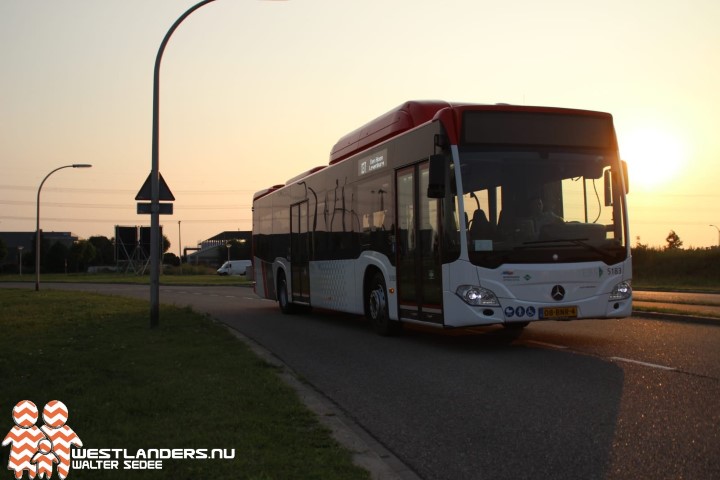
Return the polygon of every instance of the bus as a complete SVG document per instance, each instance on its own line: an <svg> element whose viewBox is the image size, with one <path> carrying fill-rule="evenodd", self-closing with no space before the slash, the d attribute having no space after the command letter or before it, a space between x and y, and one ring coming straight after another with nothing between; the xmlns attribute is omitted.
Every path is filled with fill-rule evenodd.
<svg viewBox="0 0 720 480"><path fill-rule="evenodd" d="M628 181L626 163L621 160L611 114L566 108L456 103L440 101L409 101L340 138L331 150L329 162L254 194L252 244L256 294L277 301L283 313L314 307L367 316L375 331L386 336L397 332L405 322L445 328L471 327L498 324L518 331L534 321L620 318L630 316L632 301L632 272L626 200Z"/></svg>

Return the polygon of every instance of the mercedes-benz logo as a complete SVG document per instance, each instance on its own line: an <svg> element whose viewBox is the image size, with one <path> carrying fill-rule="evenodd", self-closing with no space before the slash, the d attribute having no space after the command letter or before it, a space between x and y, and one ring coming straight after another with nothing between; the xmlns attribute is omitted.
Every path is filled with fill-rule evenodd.
<svg viewBox="0 0 720 480"><path fill-rule="evenodd" d="M554 300L559 301L563 299L565 295L565 289L560 285L555 285L554 287L553 285L551 292L551 296Z"/></svg>

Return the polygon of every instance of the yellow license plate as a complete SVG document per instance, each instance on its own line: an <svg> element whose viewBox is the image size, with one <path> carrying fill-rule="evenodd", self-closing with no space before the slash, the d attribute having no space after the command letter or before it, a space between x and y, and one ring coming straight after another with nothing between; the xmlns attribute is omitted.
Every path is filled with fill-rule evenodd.
<svg viewBox="0 0 720 480"><path fill-rule="evenodd" d="M539 315L540 319L551 319L555 320L566 319L573 319L577 318L577 306L569 306L567 307L545 307L539 309Z"/></svg>

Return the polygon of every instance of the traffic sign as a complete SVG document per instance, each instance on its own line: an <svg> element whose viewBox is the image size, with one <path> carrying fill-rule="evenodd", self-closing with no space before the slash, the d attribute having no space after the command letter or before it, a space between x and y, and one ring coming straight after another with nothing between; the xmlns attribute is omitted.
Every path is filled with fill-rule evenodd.
<svg viewBox="0 0 720 480"><path fill-rule="evenodd" d="M159 201L174 201L175 199L167 184L164 180L161 174L159 174ZM151 195L151 178L152 174L150 174L142 186L135 198L135 200L152 200Z"/></svg>
<svg viewBox="0 0 720 480"><path fill-rule="evenodd" d="M159 203L159 214L162 215L164 214L171 215L173 214L173 205L175 204L169 203ZM142 203L138 202L137 205L137 214L150 214L152 213L151 209L152 205L151 203Z"/></svg>

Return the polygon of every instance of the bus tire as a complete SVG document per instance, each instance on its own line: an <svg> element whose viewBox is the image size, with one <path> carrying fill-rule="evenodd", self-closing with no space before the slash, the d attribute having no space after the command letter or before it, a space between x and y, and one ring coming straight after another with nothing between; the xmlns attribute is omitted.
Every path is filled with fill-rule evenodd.
<svg viewBox="0 0 720 480"><path fill-rule="evenodd" d="M277 287L277 294L278 302L280 309L283 314L290 314L294 313L294 304L290 301L286 278L284 272L280 272L279 275Z"/></svg>
<svg viewBox="0 0 720 480"><path fill-rule="evenodd" d="M375 271L372 275L366 289L366 315L370 322L374 331L379 334L385 336L393 335L399 333L400 327L399 322L390 319L387 298L387 290L383 275L379 271Z"/></svg>

